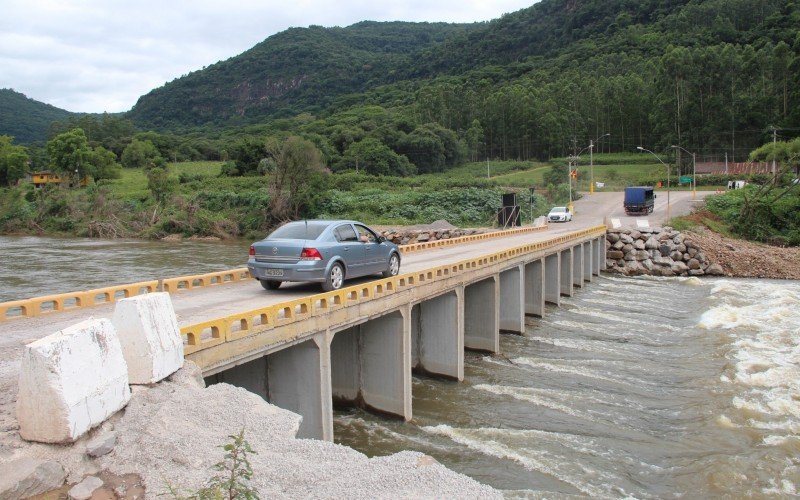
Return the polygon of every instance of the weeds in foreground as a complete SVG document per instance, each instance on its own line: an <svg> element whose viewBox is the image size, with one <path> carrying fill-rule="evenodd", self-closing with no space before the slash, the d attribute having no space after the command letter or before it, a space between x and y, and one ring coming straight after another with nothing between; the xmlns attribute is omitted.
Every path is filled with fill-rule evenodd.
<svg viewBox="0 0 800 500"><path fill-rule="evenodd" d="M228 435L231 441L224 445L220 446L225 452L224 459L213 466L214 470L218 471L218 474L209 479L206 486L193 493L186 495L179 494L176 487L168 483L169 492L175 500L232 500L236 499L255 500L259 498L257 492L249 483L253 475L253 470L246 455L256 453L244 437L244 429L237 435Z"/></svg>

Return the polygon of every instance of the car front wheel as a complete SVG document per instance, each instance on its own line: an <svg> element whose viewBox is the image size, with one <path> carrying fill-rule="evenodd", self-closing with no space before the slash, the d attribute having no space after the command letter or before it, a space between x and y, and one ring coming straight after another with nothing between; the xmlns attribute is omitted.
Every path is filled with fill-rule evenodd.
<svg viewBox="0 0 800 500"><path fill-rule="evenodd" d="M342 287L344 280L344 269L341 264L335 263L331 268L326 277L326 281L322 283L322 287L323 291L328 291L337 290Z"/></svg>
<svg viewBox="0 0 800 500"><path fill-rule="evenodd" d="M400 265L400 261L399 257L396 253L392 253L390 257L387 269L382 273L383 277L387 278L389 277L396 276L399 272Z"/></svg>

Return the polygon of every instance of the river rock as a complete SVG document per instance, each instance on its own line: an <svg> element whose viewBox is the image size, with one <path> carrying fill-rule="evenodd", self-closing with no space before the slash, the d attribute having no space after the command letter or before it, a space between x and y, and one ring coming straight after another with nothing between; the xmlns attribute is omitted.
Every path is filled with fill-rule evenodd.
<svg viewBox="0 0 800 500"><path fill-rule="evenodd" d="M673 241L677 244L683 244L685 237L681 234L677 234L673 239Z"/></svg>
<svg viewBox="0 0 800 500"><path fill-rule="evenodd" d="M626 253L626 254L631 252L634 248L632 244L625 244L622 249L622 251Z"/></svg>
<svg viewBox="0 0 800 500"><path fill-rule="evenodd" d="M96 458L107 454L113 450L116 443L116 434L113 432L106 432L94 437L94 438L87 443L86 454L93 458Z"/></svg>
<svg viewBox="0 0 800 500"><path fill-rule="evenodd" d="M683 254L680 252L676 250L676 251L671 252L670 257L673 261L679 261L683 260Z"/></svg>
<svg viewBox="0 0 800 500"><path fill-rule="evenodd" d="M621 234L620 237L620 241L621 241L626 244L632 244L634 240L629 234Z"/></svg>
<svg viewBox="0 0 800 500"><path fill-rule="evenodd" d="M0 498L14 500L26 498L44 493L62 486L66 478L67 474L63 466L56 462L30 458L20 458L2 464L2 474L0 474Z"/></svg>
<svg viewBox="0 0 800 500"><path fill-rule="evenodd" d="M638 250L635 254L637 262L638 261L650 260L650 253L645 250Z"/></svg>
<svg viewBox="0 0 800 500"><path fill-rule="evenodd" d="M701 276L705 274L705 272L701 269L690 269L687 273L691 276Z"/></svg>
<svg viewBox="0 0 800 500"><path fill-rule="evenodd" d="M650 249L655 249L659 248L659 243L657 239L651 236L645 243L645 248Z"/></svg>
<svg viewBox="0 0 800 500"><path fill-rule="evenodd" d="M430 234L428 233L422 233L417 236L417 241L420 242L426 242L430 240L431 238Z"/></svg>
<svg viewBox="0 0 800 500"><path fill-rule="evenodd" d="M87 500L91 498L94 491L103 486L103 481L97 477L93 476L88 476L79 483L71 488L68 494L70 499L75 500Z"/></svg>
<svg viewBox="0 0 800 500"><path fill-rule="evenodd" d="M610 259L618 260L624 258L624 256L623 252L616 250L609 250L607 254L607 258Z"/></svg>
<svg viewBox="0 0 800 500"><path fill-rule="evenodd" d="M687 263L687 267L692 270L697 270L701 268L700 263L697 259L691 258Z"/></svg>
<svg viewBox="0 0 800 500"><path fill-rule="evenodd" d="M664 267L662 268L661 269L661 275L665 277L671 277L675 276L675 272L670 268L672 267Z"/></svg>
<svg viewBox="0 0 800 500"><path fill-rule="evenodd" d="M641 261L641 265L648 271L652 272L654 268L653 262L649 259L648 259Z"/></svg>
<svg viewBox="0 0 800 500"><path fill-rule="evenodd" d="M612 248L616 250L621 250L624 248L625 244L620 240L613 244L611 247Z"/></svg>
<svg viewBox="0 0 800 500"><path fill-rule="evenodd" d="M652 270L651 271L651 275L654 276L662 276L662 268L658 266L654 266Z"/></svg>
<svg viewBox="0 0 800 500"><path fill-rule="evenodd" d="M634 240L640 239L642 235L640 231L636 230L631 230L630 237Z"/></svg>
<svg viewBox="0 0 800 500"><path fill-rule="evenodd" d="M657 239L660 243L661 242L671 241L672 239L671 233L660 233Z"/></svg>
<svg viewBox="0 0 800 500"><path fill-rule="evenodd" d="M678 274L684 273L688 271L688 266L684 263L680 261L678 261L673 263L671 267L672 271Z"/></svg>
<svg viewBox="0 0 800 500"><path fill-rule="evenodd" d="M683 243L676 245L675 250L676 250L682 253L686 253L687 249L687 248Z"/></svg>
<svg viewBox="0 0 800 500"><path fill-rule="evenodd" d="M690 257L694 257L698 252L697 248L695 247L688 247L687 245L687 252Z"/></svg>
<svg viewBox="0 0 800 500"><path fill-rule="evenodd" d="M671 252L671 246L667 244L663 244L659 246L659 251L662 256L665 257L669 256Z"/></svg>
<svg viewBox="0 0 800 500"><path fill-rule="evenodd" d="M607 236L607 241L608 241L613 244L619 242L620 240L620 235L617 233L608 233Z"/></svg>
<svg viewBox="0 0 800 500"><path fill-rule="evenodd" d="M633 247L638 250L644 250L645 248L645 244L643 240L638 239L633 243Z"/></svg>
<svg viewBox="0 0 800 500"><path fill-rule="evenodd" d="M636 259L636 253L633 251L625 253L624 260L627 261L635 261Z"/></svg>
<svg viewBox="0 0 800 500"><path fill-rule="evenodd" d="M706 275L719 276L724 275L724 271L722 267L718 264L712 264L708 266L708 267L705 271Z"/></svg>

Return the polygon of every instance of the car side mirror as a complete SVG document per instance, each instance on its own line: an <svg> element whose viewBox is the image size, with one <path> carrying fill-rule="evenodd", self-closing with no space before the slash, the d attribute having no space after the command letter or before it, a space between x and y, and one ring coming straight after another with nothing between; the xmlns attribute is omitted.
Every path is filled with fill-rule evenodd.
<svg viewBox="0 0 800 500"><path fill-rule="evenodd" d="M386 241L386 238L383 236L378 236L377 241L378 244L382 243Z"/></svg>
<svg viewBox="0 0 800 500"><path fill-rule="evenodd" d="M654 199L657 198L657 195L654 195Z"/></svg>

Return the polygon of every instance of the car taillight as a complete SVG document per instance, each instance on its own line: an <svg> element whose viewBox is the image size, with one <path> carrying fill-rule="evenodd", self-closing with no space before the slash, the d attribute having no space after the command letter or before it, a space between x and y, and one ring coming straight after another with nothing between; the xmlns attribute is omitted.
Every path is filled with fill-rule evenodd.
<svg viewBox="0 0 800 500"><path fill-rule="evenodd" d="M300 256L300 260L322 260L322 256L318 250L314 248L303 248Z"/></svg>
<svg viewBox="0 0 800 500"><path fill-rule="evenodd" d="M255 248L252 244L249 249L249 256L253 257L254 255L255 257Z"/></svg>

